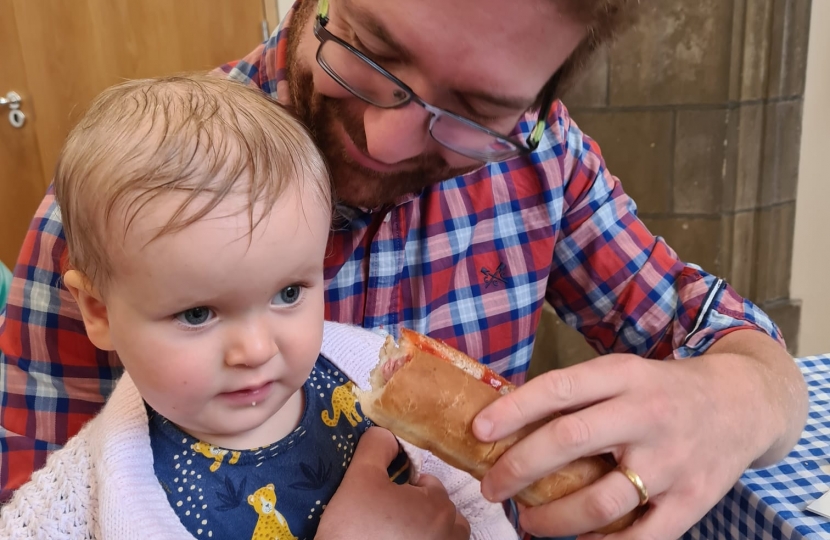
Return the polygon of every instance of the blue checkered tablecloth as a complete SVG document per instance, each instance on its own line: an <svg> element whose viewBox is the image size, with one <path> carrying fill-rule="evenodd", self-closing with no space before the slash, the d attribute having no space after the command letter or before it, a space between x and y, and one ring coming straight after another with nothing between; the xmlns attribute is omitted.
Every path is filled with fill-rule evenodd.
<svg viewBox="0 0 830 540"><path fill-rule="evenodd" d="M830 489L830 355L796 359L809 386L810 396L809 418L801 439L790 455L776 466L747 472L726 497L703 518L683 539L752 540L771 540L830 539L830 520L805 511L807 506Z"/></svg>

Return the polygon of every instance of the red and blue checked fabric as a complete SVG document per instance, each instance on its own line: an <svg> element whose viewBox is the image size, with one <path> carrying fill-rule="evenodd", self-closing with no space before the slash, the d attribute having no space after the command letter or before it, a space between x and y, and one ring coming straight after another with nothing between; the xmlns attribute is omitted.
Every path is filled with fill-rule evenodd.
<svg viewBox="0 0 830 540"><path fill-rule="evenodd" d="M637 218L634 202L625 195L618 179L608 172L597 144L578 129L561 102L552 110L549 127L537 151L528 156L486 166L475 172L442 182L384 212L345 211L331 236L326 268L326 318L394 332L404 326L441 339L479 359L518 384L524 381L543 304L546 298L567 323L578 328L600 352L627 352L654 358L686 357L702 353L718 338L741 327L761 330L781 341L780 333L766 315L720 280L679 259L661 238L653 236ZM86 337L77 307L61 284L60 269L66 250L59 211L50 190L29 229L17 266L5 317L0 316L0 498L4 499L45 461L48 452L59 447L99 410L123 368L115 356L95 349ZM279 32L244 59L221 68L225 75L259 87L274 97L284 92L288 17ZM525 137L533 124L529 115L516 127L519 138Z"/></svg>

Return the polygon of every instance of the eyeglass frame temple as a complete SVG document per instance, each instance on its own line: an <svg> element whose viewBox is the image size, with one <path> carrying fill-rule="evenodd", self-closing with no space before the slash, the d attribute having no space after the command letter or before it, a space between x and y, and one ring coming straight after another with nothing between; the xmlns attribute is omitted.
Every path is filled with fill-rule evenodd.
<svg viewBox="0 0 830 540"><path fill-rule="evenodd" d="M531 151L536 150L541 140L543 134L548 124L547 120L555 100L561 76L561 68L555 72L550 81L548 88L543 95L541 101L536 124L529 135L526 142L527 146Z"/></svg>

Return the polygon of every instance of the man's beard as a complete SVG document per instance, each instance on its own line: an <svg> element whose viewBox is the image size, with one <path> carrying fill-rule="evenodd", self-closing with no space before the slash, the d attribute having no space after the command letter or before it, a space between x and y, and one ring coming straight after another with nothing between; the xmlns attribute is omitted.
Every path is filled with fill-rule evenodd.
<svg viewBox="0 0 830 540"><path fill-rule="evenodd" d="M359 150L368 156L368 148L362 115L349 110L345 101L328 97L315 91L311 72L298 61L297 50L302 32L310 16L314 14L315 2L305 1L295 15L287 49L287 74L292 104L296 113L308 127L327 161L332 177L335 200L351 206L372 209L394 202L403 196L419 192L430 185L471 171L481 166L477 165L452 169L443 157L435 153L417 156L395 164L401 171L385 173L366 168L357 163L347 154L343 140L343 130L349 136Z"/></svg>

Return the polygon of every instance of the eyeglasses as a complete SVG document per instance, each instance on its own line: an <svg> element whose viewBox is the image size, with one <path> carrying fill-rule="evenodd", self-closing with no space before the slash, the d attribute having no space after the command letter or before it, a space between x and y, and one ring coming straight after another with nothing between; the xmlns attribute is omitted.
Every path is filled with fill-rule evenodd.
<svg viewBox="0 0 830 540"><path fill-rule="evenodd" d="M546 127L546 119L551 110L558 74L543 97L538 120L525 142L496 132L471 120L425 102L408 86L357 49L328 31L326 27L328 22L329 0L320 0L314 32L320 43L316 56L318 64L337 82L356 97L378 108L393 109L416 103L430 113L429 132L432 138L445 147L457 153L482 162L498 162L529 153L537 148Z"/></svg>

